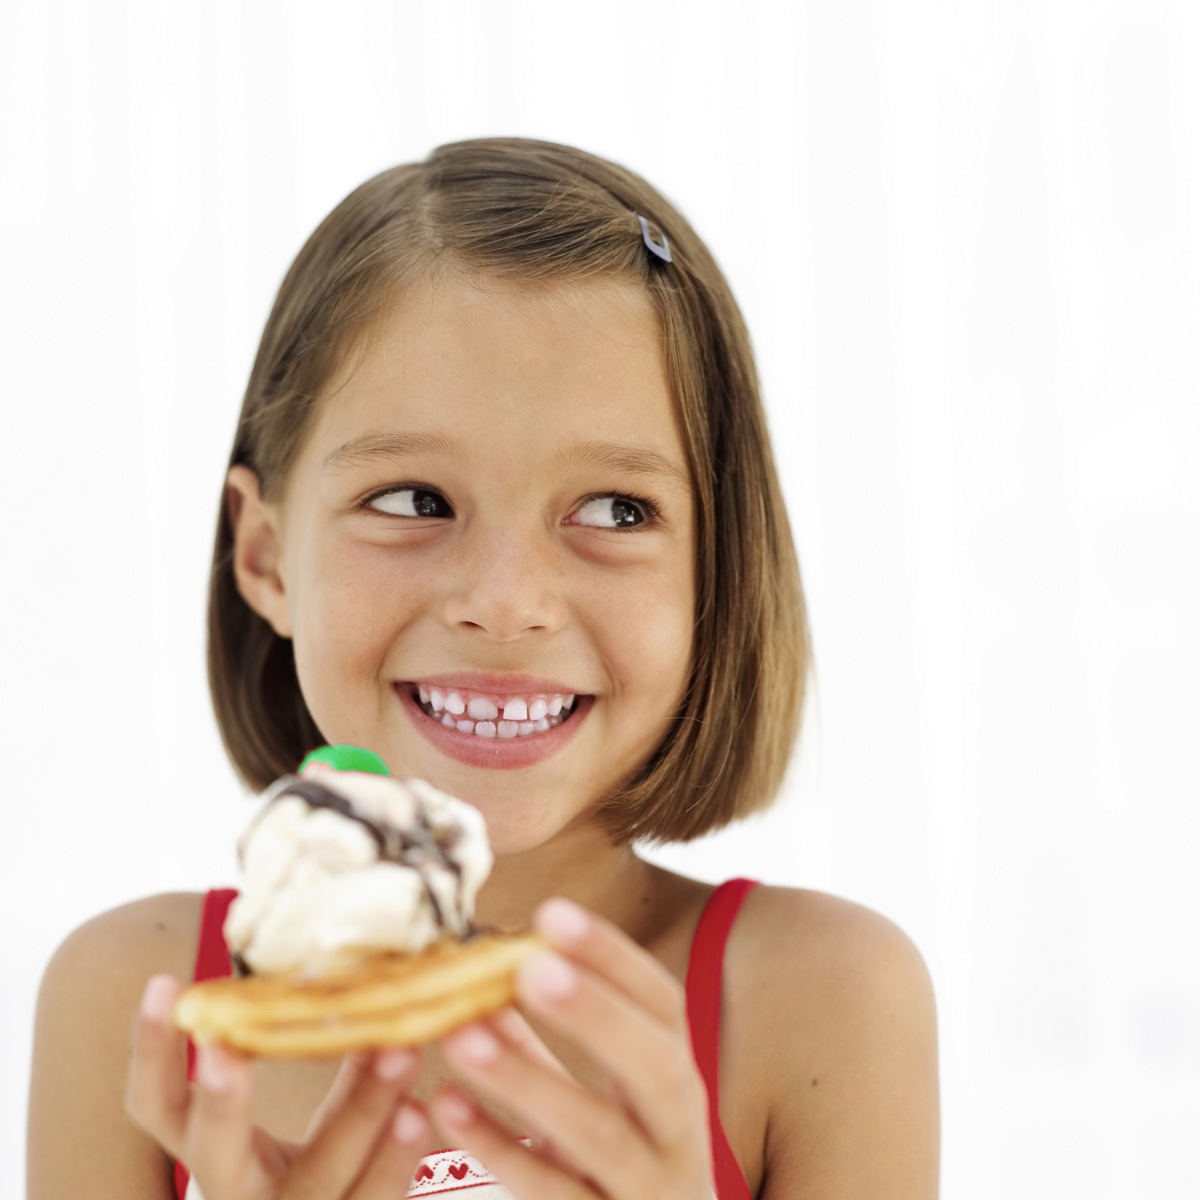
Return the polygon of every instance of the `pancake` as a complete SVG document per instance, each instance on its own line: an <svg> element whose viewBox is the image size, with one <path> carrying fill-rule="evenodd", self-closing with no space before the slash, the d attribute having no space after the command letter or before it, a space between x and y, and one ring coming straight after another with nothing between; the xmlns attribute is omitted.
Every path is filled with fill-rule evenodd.
<svg viewBox="0 0 1200 1200"><path fill-rule="evenodd" d="M176 1024L198 1043L219 1042L245 1053L262 1057L325 1057L362 1049L418 1045L442 1038L457 1027L511 1004L515 997L515 974L521 962L548 946L537 934L480 934L466 941L442 940L416 954L373 955L354 968L316 977L270 975L209 980L191 986L178 999L174 1014Z"/></svg>

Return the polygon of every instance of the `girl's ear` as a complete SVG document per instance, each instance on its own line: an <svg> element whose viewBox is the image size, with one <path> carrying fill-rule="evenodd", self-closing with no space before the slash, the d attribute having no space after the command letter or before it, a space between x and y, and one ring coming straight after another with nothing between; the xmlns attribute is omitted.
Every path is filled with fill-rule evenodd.
<svg viewBox="0 0 1200 1200"><path fill-rule="evenodd" d="M250 608L270 624L278 636L285 638L292 636L291 622L281 570L281 543L277 507L264 501L261 496L258 475L247 466L237 465L231 468L227 477L225 499L233 530L233 570L239 592Z"/></svg>

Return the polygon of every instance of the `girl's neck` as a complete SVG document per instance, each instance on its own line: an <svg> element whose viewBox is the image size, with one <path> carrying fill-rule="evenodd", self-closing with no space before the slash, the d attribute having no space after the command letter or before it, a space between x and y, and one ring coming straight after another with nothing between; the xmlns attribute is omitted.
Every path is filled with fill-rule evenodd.
<svg viewBox="0 0 1200 1200"><path fill-rule="evenodd" d="M476 919L481 925L502 928L527 928L539 903L553 896L563 896L605 917L638 941L645 941L654 922L654 903L662 872L638 857L630 846L613 846L603 831L590 827L579 827L564 832L552 842L530 851L497 857L491 875L480 893L476 907Z"/></svg>

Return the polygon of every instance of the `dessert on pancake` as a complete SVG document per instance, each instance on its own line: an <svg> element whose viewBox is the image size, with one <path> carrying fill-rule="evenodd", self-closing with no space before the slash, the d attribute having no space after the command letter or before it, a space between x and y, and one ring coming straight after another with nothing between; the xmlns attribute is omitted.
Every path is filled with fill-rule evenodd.
<svg viewBox="0 0 1200 1200"><path fill-rule="evenodd" d="M219 1041L249 1053L266 1056L317 1056L374 1046L416 1044L438 1038L460 1024L512 1002L517 964L545 944L532 934L475 933L472 922L475 898L493 863L483 818L477 809L418 780L395 780L375 754L349 747L331 747L308 756L300 774L279 780L264 793L262 807L239 843L244 885L229 911L224 930L231 957L242 978L210 980L187 988L176 1005L175 1023L198 1041Z"/></svg>

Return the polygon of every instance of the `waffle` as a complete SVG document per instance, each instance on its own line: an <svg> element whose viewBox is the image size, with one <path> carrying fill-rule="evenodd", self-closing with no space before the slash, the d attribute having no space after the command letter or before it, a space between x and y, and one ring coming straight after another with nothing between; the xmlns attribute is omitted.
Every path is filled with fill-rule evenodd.
<svg viewBox="0 0 1200 1200"><path fill-rule="evenodd" d="M437 1040L459 1026L510 1004L515 996L515 971L522 960L546 947L544 940L533 934L483 934L464 942L442 941L417 954L384 954L367 958L355 968L321 976L266 975L209 980L192 985L179 996L174 1012L175 1025L199 1043L218 1042L257 1057L325 1057L368 1048L417 1045Z"/></svg>

